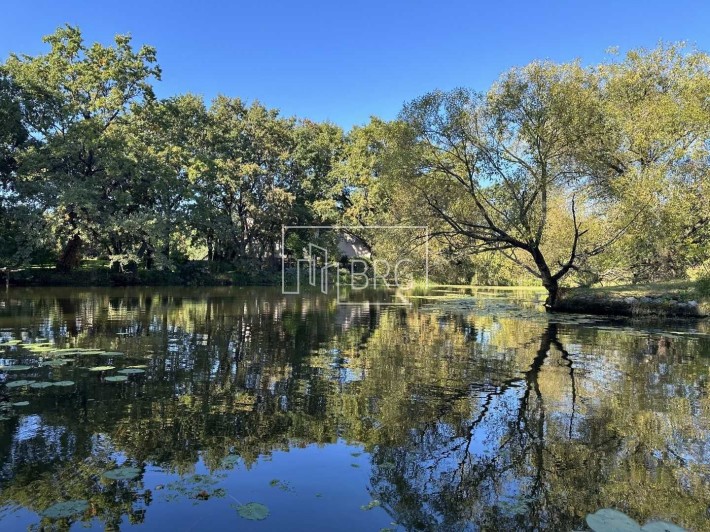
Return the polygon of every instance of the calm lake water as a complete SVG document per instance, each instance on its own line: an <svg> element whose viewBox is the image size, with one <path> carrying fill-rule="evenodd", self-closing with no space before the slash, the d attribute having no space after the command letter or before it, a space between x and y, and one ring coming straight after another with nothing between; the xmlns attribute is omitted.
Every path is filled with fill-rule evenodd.
<svg viewBox="0 0 710 532"><path fill-rule="evenodd" d="M0 529L8 531L47 526L102 529L231 530L584 530L584 516L601 508L618 508L640 522L661 518L694 530L710 529L710 327L705 323L642 323L598 318L544 315L536 292L436 290L428 298L414 297L409 307L339 306L328 296L284 296L270 288L184 289L180 288L98 289L17 289L0 295L0 392L6 395L0 417Z"/></svg>

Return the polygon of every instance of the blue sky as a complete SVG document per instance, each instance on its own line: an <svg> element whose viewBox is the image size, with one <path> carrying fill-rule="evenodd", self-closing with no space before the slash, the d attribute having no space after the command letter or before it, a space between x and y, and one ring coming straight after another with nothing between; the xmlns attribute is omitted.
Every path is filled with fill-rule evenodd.
<svg viewBox="0 0 710 532"><path fill-rule="evenodd" d="M609 47L618 46L622 51L639 46L653 47L660 40L684 40L710 51L710 2L689 2L628 2L593 0L503 2L499 0L445 1L320 1L298 0L276 2L131 0L91 2L36 0L6 3L0 11L0 58L14 52L37 54L46 49L40 38L66 22L81 27L87 40L109 43L115 33L132 33L136 45L144 43L156 46L164 80L155 85L159 97L185 92L199 93L209 99L220 93L263 102L267 106L280 108L283 114L332 121L346 127L367 122L371 114L388 119L395 117L403 102L435 88L449 89L461 85L484 91L505 69L540 58L562 61L579 58L586 63L601 61Z"/></svg>

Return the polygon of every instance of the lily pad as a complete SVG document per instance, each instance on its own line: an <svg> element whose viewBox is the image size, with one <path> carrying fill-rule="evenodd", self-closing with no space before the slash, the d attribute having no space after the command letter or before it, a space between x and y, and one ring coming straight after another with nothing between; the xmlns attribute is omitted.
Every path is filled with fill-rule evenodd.
<svg viewBox="0 0 710 532"><path fill-rule="evenodd" d="M49 352L54 350L54 346L50 345L40 345L28 344L24 346L27 350L28 350L34 353L40 353Z"/></svg>
<svg viewBox="0 0 710 532"><path fill-rule="evenodd" d="M62 381L58 381L53 383L53 386L62 387L69 387L75 385L74 381L66 380Z"/></svg>
<svg viewBox="0 0 710 532"><path fill-rule="evenodd" d="M222 459L222 467L227 467L225 468L231 467L239 463L240 459L239 455L233 454L231 454Z"/></svg>
<svg viewBox="0 0 710 532"><path fill-rule="evenodd" d="M72 517L84 513L89 507L88 501L84 500L75 500L71 501L66 501L54 504L42 512L42 515L50 519L60 519Z"/></svg>
<svg viewBox="0 0 710 532"><path fill-rule="evenodd" d="M105 378L106 381L111 382L124 382L128 380L128 377L124 375L118 375L116 376L110 376Z"/></svg>
<svg viewBox="0 0 710 532"><path fill-rule="evenodd" d="M53 382L42 381L40 382L35 382L29 385L31 387L29 388L38 389L44 389L53 386Z"/></svg>
<svg viewBox="0 0 710 532"><path fill-rule="evenodd" d="M24 371L28 370L33 369L32 366L24 365L13 365L9 366L4 366L0 367L0 371L1 370L8 372L15 372Z"/></svg>
<svg viewBox="0 0 710 532"><path fill-rule="evenodd" d="M127 368L125 369L119 370L118 373L125 374L125 375L140 374L145 373L145 370L137 368Z"/></svg>
<svg viewBox="0 0 710 532"><path fill-rule="evenodd" d="M14 407L15 406L18 407L27 406L30 404L29 401L18 401L20 402L16 402L12 403Z"/></svg>
<svg viewBox="0 0 710 532"><path fill-rule="evenodd" d="M13 340L9 340L1 344L0 345L5 346L15 346L21 343L22 341L23 340L14 339Z"/></svg>
<svg viewBox="0 0 710 532"><path fill-rule="evenodd" d="M130 366L127 366L128 369L147 369L148 366L146 365L134 365Z"/></svg>
<svg viewBox="0 0 710 532"><path fill-rule="evenodd" d="M6 383L6 387L8 388L12 388L23 387L29 385L30 385L35 381L25 380L18 380L16 381L11 381Z"/></svg>
<svg viewBox="0 0 710 532"><path fill-rule="evenodd" d="M237 510L240 516L245 519L252 520L263 520L267 518L269 514L269 508L261 503L251 502L246 504L237 506Z"/></svg>
<svg viewBox="0 0 710 532"><path fill-rule="evenodd" d="M133 480L137 478L141 475L141 469L139 468L127 466L123 466L106 472L102 475L106 478L113 480Z"/></svg>
<svg viewBox="0 0 710 532"><path fill-rule="evenodd" d="M107 371L115 369L115 367L113 366L95 366L97 367L93 367L89 368L89 371L96 372L100 372Z"/></svg>
<svg viewBox="0 0 710 532"><path fill-rule="evenodd" d="M120 352L103 352L98 354L101 356L116 357L120 357L124 356L124 353Z"/></svg>
<svg viewBox="0 0 710 532"><path fill-rule="evenodd" d="M359 508L364 511L368 511L374 508L381 506L381 502L380 501L375 499L375 500L370 501L367 505L363 505Z"/></svg>
<svg viewBox="0 0 710 532"><path fill-rule="evenodd" d="M66 359L53 359L51 360L43 361L41 365L44 366L57 367L65 365L65 364L70 361Z"/></svg>
<svg viewBox="0 0 710 532"><path fill-rule="evenodd" d="M587 525L595 532L641 532L641 526L634 520L622 512L612 509L600 509L592 514L587 514L586 519Z"/></svg>
<svg viewBox="0 0 710 532"><path fill-rule="evenodd" d="M83 348L77 350L77 354L84 355L100 355L104 353L104 351L103 350L93 349L83 349Z"/></svg>

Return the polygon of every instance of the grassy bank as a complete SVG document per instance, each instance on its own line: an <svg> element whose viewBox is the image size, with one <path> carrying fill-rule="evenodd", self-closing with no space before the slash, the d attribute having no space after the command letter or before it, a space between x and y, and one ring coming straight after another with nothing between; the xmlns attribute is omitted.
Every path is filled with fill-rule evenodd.
<svg viewBox="0 0 710 532"><path fill-rule="evenodd" d="M699 283L691 281L671 281L662 283L567 289L563 290L555 308L556 311L643 317L707 317L710 313L710 296Z"/></svg>

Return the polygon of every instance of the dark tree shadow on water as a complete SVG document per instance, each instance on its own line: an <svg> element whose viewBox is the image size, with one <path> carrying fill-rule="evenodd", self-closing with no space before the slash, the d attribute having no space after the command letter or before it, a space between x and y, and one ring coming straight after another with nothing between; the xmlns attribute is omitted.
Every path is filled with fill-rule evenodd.
<svg viewBox="0 0 710 532"><path fill-rule="evenodd" d="M474 386L477 410L472 418L457 427L448 426L445 422L412 424L421 428L413 432L406 445L398 447L379 446L373 455L372 495L379 499L397 522L407 530L561 530L582 526L581 516L570 514L554 496L555 485L571 466L556 450L568 440L573 441L579 428L577 378L573 358L560 340L559 324L548 324L536 343L532 339L533 359L523 374L498 383ZM541 376L552 360L565 367L570 393L564 430L550 431L550 412L540 385ZM613 452L619 443L611 440L611 447L606 450ZM448 417L443 407L441 419Z"/></svg>

